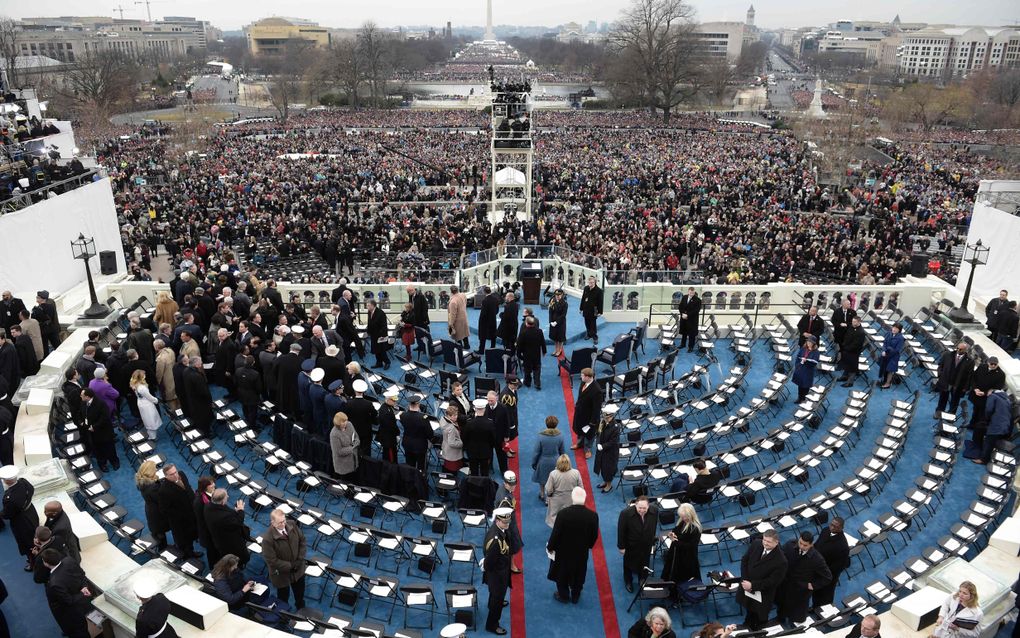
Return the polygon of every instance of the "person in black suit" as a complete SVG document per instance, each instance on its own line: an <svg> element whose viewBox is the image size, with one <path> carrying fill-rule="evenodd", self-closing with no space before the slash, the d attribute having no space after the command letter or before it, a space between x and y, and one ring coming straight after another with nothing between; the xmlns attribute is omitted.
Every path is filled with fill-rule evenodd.
<svg viewBox="0 0 1020 638"><path fill-rule="evenodd" d="M880 618L874 614L870 614L863 617L861 621L854 626L847 635L847 638L881 638L880 632L881 622Z"/></svg>
<svg viewBox="0 0 1020 638"><path fill-rule="evenodd" d="M602 388L595 380L595 374L592 368L586 368L581 371L581 384L575 405L572 427L578 442L570 448L575 449L585 448L585 458L591 458L591 447L595 436L600 415L603 396Z"/></svg>
<svg viewBox="0 0 1020 638"><path fill-rule="evenodd" d="M833 343L841 352L844 335L850 328L852 324L852 319L858 316L856 312L851 306L849 299L843 299L841 307L834 312L832 318Z"/></svg>
<svg viewBox="0 0 1020 638"><path fill-rule="evenodd" d="M89 433L95 455L101 471L106 472L109 463L115 470L119 469L120 463L116 450L114 429L109 409L104 402L96 398L94 391L90 388L84 388L81 392L81 398L85 417L84 422L85 428Z"/></svg>
<svg viewBox="0 0 1020 638"><path fill-rule="evenodd" d="M502 445L501 439L497 439L494 422L486 414L488 403L485 399L475 399L472 404L474 411L474 417L469 419L463 429L461 435L464 452L467 456L469 465L470 475L488 477L491 473L491 467L493 451Z"/></svg>
<svg viewBox="0 0 1020 638"><path fill-rule="evenodd" d="M965 342L960 340L955 351L946 352L941 359L935 388L939 393L939 399L936 410L935 418L948 407L948 411L955 414L961 399L969 389L974 366L973 359L968 355L969 345Z"/></svg>
<svg viewBox="0 0 1020 638"><path fill-rule="evenodd" d="M406 463L413 466L423 473L426 471L429 441L432 435L432 430L426 419L420 410L421 397L413 394L408 400L408 409L401 414L399 419L403 432L402 446L404 451Z"/></svg>
<svg viewBox="0 0 1020 638"><path fill-rule="evenodd" d="M549 338L553 341L555 346L553 356L558 357L564 354L563 347L566 341L567 316L569 305L565 293L562 289L557 289L554 294L553 298L549 303L548 309L549 317Z"/></svg>
<svg viewBox="0 0 1020 638"><path fill-rule="evenodd" d="M406 290L412 307L413 317L413 326L429 331L429 326L430 322L428 314L428 303L425 295L414 286L408 286Z"/></svg>
<svg viewBox="0 0 1020 638"><path fill-rule="evenodd" d="M737 602L747 610L744 625L751 630L758 630L764 627L767 622L777 590L785 578L787 570L786 558L779 546L779 536L775 530L767 530L760 539L752 542L742 558L740 574L741 581L737 596Z"/></svg>
<svg viewBox="0 0 1020 638"><path fill-rule="evenodd" d="M70 520L59 501L48 501L44 507L44 518L43 525L50 530L53 536L59 539L61 545L66 548L66 553L77 561L80 561L80 543L78 537L74 534Z"/></svg>
<svg viewBox="0 0 1020 638"><path fill-rule="evenodd" d="M28 309L20 298L13 297L11 291L4 291L0 300L0 328L6 330L20 322L20 312Z"/></svg>
<svg viewBox="0 0 1020 638"><path fill-rule="evenodd" d="M171 606L169 601L164 594L159 592L158 587L152 580L144 579L138 579L134 585L134 594L141 603L136 617L135 628L135 635L140 638L177 638L178 634L168 622Z"/></svg>
<svg viewBox="0 0 1020 638"><path fill-rule="evenodd" d="M519 330L518 317L518 304L513 293L506 293L503 309L499 316L498 336L502 341L504 348L511 352L515 352L515 344L517 335Z"/></svg>
<svg viewBox="0 0 1020 638"><path fill-rule="evenodd" d="M69 638L89 638L86 616L91 610L89 599L92 595L85 574L77 562L70 558L61 556L56 550L49 549L42 552L40 557L45 565L50 571L49 579L45 586L47 601L54 618L63 633Z"/></svg>
<svg viewBox="0 0 1020 638"><path fill-rule="evenodd" d="M378 421L378 413L372 401L363 396L368 390L368 385L365 379L354 379L352 386L356 397L347 401L344 410L359 437L359 456L370 456L373 437L373 429Z"/></svg>
<svg viewBox="0 0 1020 638"><path fill-rule="evenodd" d="M47 549L53 549L59 552L62 558L69 555L61 537L54 536L50 530L44 526L40 526L36 530L34 541L34 546L30 553L29 562L31 564L33 575L33 581L39 584L45 584L49 579L50 571L45 565L42 560L38 558L41 553Z"/></svg>
<svg viewBox="0 0 1020 638"><path fill-rule="evenodd" d="M536 389L541 390L541 362L547 351L546 340L543 331L538 326L534 317L527 317L517 342L517 354L520 360L523 371L525 387L531 387L533 377Z"/></svg>
<svg viewBox="0 0 1020 638"><path fill-rule="evenodd" d="M0 468L0 479L3 483L4 491L2 502L2 515L10 524L19 552L29 560L30 553L34 545L34 536L39 523L38 513L32 503L34 492L34 486L25 479L18 477L18 467L11 465Z"/></svg>
<svg viewBox="0 0 1020 638"><path fill-rule="evenodd" d="M824 322L817 314L818 310L817 306L811 306L807 314L802 317L798 323L797 328L799 337L798 340L798 346L802 347L809 337L814 337L816 342L819 342L824 330Z"/></svg>
<svg viewBox="0 0 1020 638"><path fill-rule="evenodd" d="M390 362L387 353L390 348L389 339L389 327L385 313L377 307L377 302L373 299L366 301L367 314L368 314L366 330L371 347L371 351L376 359L376 366L385 369L390 368Z"/></svg>
<svg viewBox="0 0 1020 638"><path fill-rule="evenodd" d="M185 403L189 406L189 418L194 426L206 436L211 436L215 415L213 410L211 393L209 389L209 382L205 374L202 359L198 357L192 357L189 362L189 368L183 372L182 377L184 388Z"/></svg>
<svg viewBox="0 0 1020 638"><path fill-rule="evenodd" d="M841 363L845 373L838 380L843 382L841 387L852 387L858 373L860 355L864 350L866 342L866 337L859 318L855 316L851 320L851 326L846 330L840 343Z"/></svg>
<svg viewBox="0 0 1020 638"><path fill-rule="evenodd" d="M82 387L78 371L72 367L65 370L65 381L61 388L64 397L67 402L72 421L80 428L84 422L84 414L82 411L81 391ZM90 448L89 444L83 441L87 450Z"/></svg>
<svg viewBox="0 0 1020 638"><path fill-rule="evenodd" d="M23 378L35 375L39 372L40 366L40 361L36 356L35 348L31 338L24 333L20 325L16 325L11 327L9 331L10 339L14 345L16 354L19 362L19 372Z"/></svg>
<svg viewBox="0 0 1020 638"><path fill-rule="evenodd" d="M485 295L482 301L480 311L478 322L478 330L479 348L478 352L484 354L486 347L486 342L491 341L491 347L496 347L497 331L497 322L500 303L500 296L488 286L484 286L483 289Z"/></svg>
<svg viewBox="0 0 1020 638"><path fill-rule="evenodd" d="M814 547L822 556L832 575L831 581L823 587L816 587L812 594L812 603L814 607L819 607L833 603L835 589L842 571L849 567L849 547L844 531L844 520L840 517L833 517L829 522L828 527L820 532L815 542Z"/></svg>
<svg viewBox="0 0 1020 638"><path fill-rule="evenodd" d="M586 579L589 553L597 541L599 533L599 519L598 514L585 506L586 492L582 487L574 487L571 493L571 505L559 511L547 543L547 551L554 555L550 565L548 577L556 583L557 590L553 597L560 602L577 604Z"/></svg>
<svg viewBox="0 0 1020 638"><path fill-rule="evenodd" d="M278 357L276 366L277 396L273 398L277 406L291 417L297 418L300 413L298 387L298 375L301 371L302 361L300 357L300 345L292 344L290 351Z"/></svg>
<svg viewBox="0 0 1020 638"><path fill-rule="evenodd" d="M700 504L706 504L705 499L711 490L721 482L721 477L719 473L713 470L709 470L704 459L699 458L691 463L696 475L693 481L690 482L685 490L685 497L687 501Z"/></svg>
<svg viewBox="0 0 1020 638"><path fill-rule="evenodd" d="M235 392L241 405L245 423L254 428L258 428L258 410L261 399L261 378L255 367L255 359L251 356L244 356L244 366L236 370L234 377Z"/></svg>
<svg viewBox="0 0 1020 638"><path fill-rule="evenodd" d="M277 312L284 312L285 306L282 297L276 286L276 282L273 278L266 281L266 286L261 293L261 297L267 299L271 305L275 308Z"/></svg>
<svg viewBox="0 0 1020 638"><path fill-rule="evenodd" d="M688 352L692 352L696 344L699 324L699 319L702 303L700 298L696 293L694 287L689 287L687 295L682 298L679 303L678 308L680 315L680 322L679 324L681 335L680 349L687 345Z"/></svg>
<svg viewBox="0 0 1020 638"><path fill-rule="evenodd" d="M510 428L509 414L507 408L499 402L499 394L494 391L488 391L486 398L485 416L490 419L493 424L493 431L496 441L495 453L500 474L504 474L508 468L508 457L503 445L509 442Z"/></svg>
<svg viewBox="0 0 1020 638"><path fill-rule="evenodd" d="M508 531L513 513L512 508L500 508L495 511L495 521L485 535L483 547L484 556L483 569L483 581L488 587L489 594L487 606L488 612L485 625L486 630L497 635L506 635L508 631L499 625L507 591L510 586L512 562L512 556L519 550Z"/></svg>
<svg viewBox="0 0 1020 638"><path fill-rule="evenodd" d="M194 552L193 544L198 534L198 526L193 507L195 494L189 483L187 476L179 472L174 464L169 464L164 469L164 479L160 485L159 492L159 498L160 510L166 514L173 536L174 545L178 548L185 557L201 557L200 553Z"/></svg>
<svg viewBox="0 0 1020 638"><path fill-rule="evenodd" d="M596 285L596 281L594 276L590 276L587 281L587 285L583 290L579 308L583 316L586 329L587 338L592 339L594 343L598 344L597 323L597 317L603 314L603 290Z"/></svg>
<svg viewBox="0 0 1020 638"><path fill-rule="evenodd" d="M988 302L985 309L987 329L991 332L990 337L993 341L997 341L997 337L999 330L1002 313L1009 307L1008 290L1000 290L998 297Z"/></svg>
<svg viewBox="0 0 1020 638"><path fill-rule="evenodd" d="M210 539L219 556L233 555L237 557L242 570L249 560L249 553L247 547L250 531L244 522L244 499L238 499L233 508L227 506L228 496L227 490L220 488L213 491L210 503L205 508L205 523L208 528Z"/></svg>
<svg viewBox="0 0 1020 638"><path fill-rule="evenodd" d="M650 552L657 539L656 533L657 525L657 513L650 507L648 497L642 495L635 499L632 506L628 506L622 510L618 518L617 535L617 547L623 557L623 572L626 590L633 593L633 579L636 575L640 583L643 579L645 570L648 566Z"/></svg>
<svg viewBox="0 0 1020 638"><path fill-rule="evenodd" d="M811 597L814 590L826 586L832 582L832 575L823 557L813 546L814 537L810 531L803 531L797 540L792 540L786 543L783 548L787 563L787 573L777 596L779 620L787 619L795 623L800 623L805 620L809 611Z"/></svg>
<svg viewBox="0 0 1020 638"><path fill-rule="evenodd" d="M226 328L219 328L216 337L218 341L212 371L212 377L215 383L227 389L228 393L228 401L232 400L234 393L233 377L234 373L234 360L239 351L236 341L230 337L230 334Z"/></svg>

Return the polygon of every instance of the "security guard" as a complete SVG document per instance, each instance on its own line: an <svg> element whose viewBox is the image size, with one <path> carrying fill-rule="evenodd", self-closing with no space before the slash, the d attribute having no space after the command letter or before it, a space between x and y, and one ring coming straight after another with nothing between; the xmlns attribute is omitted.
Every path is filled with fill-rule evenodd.
<svg viewBox="0 0 1020 638"><path fill-rule="evenodd" d="M486 534L484 541L483 581L489 588L488 613L485 626L487 631L503 636L509 633L500 624L503 607L509 604L504 600L510 584L512 547L511 538L508 532L513 511L509 508L499 508L494 511L495 521Z"/></svg>

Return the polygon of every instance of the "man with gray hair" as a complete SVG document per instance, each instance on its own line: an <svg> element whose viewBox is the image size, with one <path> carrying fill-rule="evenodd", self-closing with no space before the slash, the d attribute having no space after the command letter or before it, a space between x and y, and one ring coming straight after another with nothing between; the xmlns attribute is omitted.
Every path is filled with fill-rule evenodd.
<svg viewBox="0 0 1020 638"><path fill-rule="evenodd" d="M550 578L556 582L557 590L554 594L554 599L562 603L570 602L577 605L585 580L590 550L597 541L599 532L599 518L597 513L585 506L587 496L583 487L575 487L571 492L571 505L563 509L558 513L547 544L547 550L552 556L553 563L550 569Z"/></svg>
<svg viewBox="0 0 1020 638"><path fill-rule="evenodd" d="M222 556L229 554L237 555L239 562L239 567L243 569L249 559L249 553L247 547L247 540L250 535L250 531L244 522L244 514L245 504L244 499L238 499L232 508L228 504L228 493L226 489L219 488L213 491L210 503L206 505L204 517L210 538L217 555Z"/></svg>
<svg viewBox="0 0 1020 638"><path fill-rule="evenodd" d="M130 330L127 339L127 346L131 349L136 350L140 359L149 362L154 362L155 356L152 332L142 327L141 320L139 317L132 317L129 322L130 324Z"/></svg>

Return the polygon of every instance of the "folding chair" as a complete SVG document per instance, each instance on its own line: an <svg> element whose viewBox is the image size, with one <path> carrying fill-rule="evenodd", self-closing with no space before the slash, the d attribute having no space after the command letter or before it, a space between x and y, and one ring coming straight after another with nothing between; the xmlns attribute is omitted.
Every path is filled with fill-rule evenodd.
<svg viewBox="0 0 1020 638"><path fill-rule="evenodd" d="M447 611L451 622L466 624L473 629L477 629L478 603L478 593L474 587L457 587L445 589L445 595Z"/></svg>
<svg viewBox="0 0 1020 638"><path fill-rule="evenodd" d="M477 562L475 556L475 546L471 543L465 543L447 542L443 544L448 556L449 565L447 577L447 583L455 582L464 583L473 585L474 577L477 566ZM454 575L455 565L467 565L469 569L469 575L468 580L455 580Z"/></svg>
<svg viewBox="0 0 1020 638"><path fill-rule="evenodd" d="M428 627L431 631L434 625L434 620L435 614L438 609L437 602L431 585L427 584L400 585L399 590L404 600L404 618L403 623L405 626L412 627L408 622L408 616L411 610L427 612L428 617Z"/></svg>

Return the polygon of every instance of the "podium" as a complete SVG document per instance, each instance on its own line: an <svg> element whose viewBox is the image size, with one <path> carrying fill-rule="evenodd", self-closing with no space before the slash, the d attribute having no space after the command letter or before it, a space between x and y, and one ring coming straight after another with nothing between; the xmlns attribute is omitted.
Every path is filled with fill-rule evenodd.
<svg viewBox="0 0 1020 638"><path fill-rule="evenodd" d="M519 279L522 283L523 299L524 304L541 304L541 284L543 271L541 262L523 262L519 268Z"/></svg>

